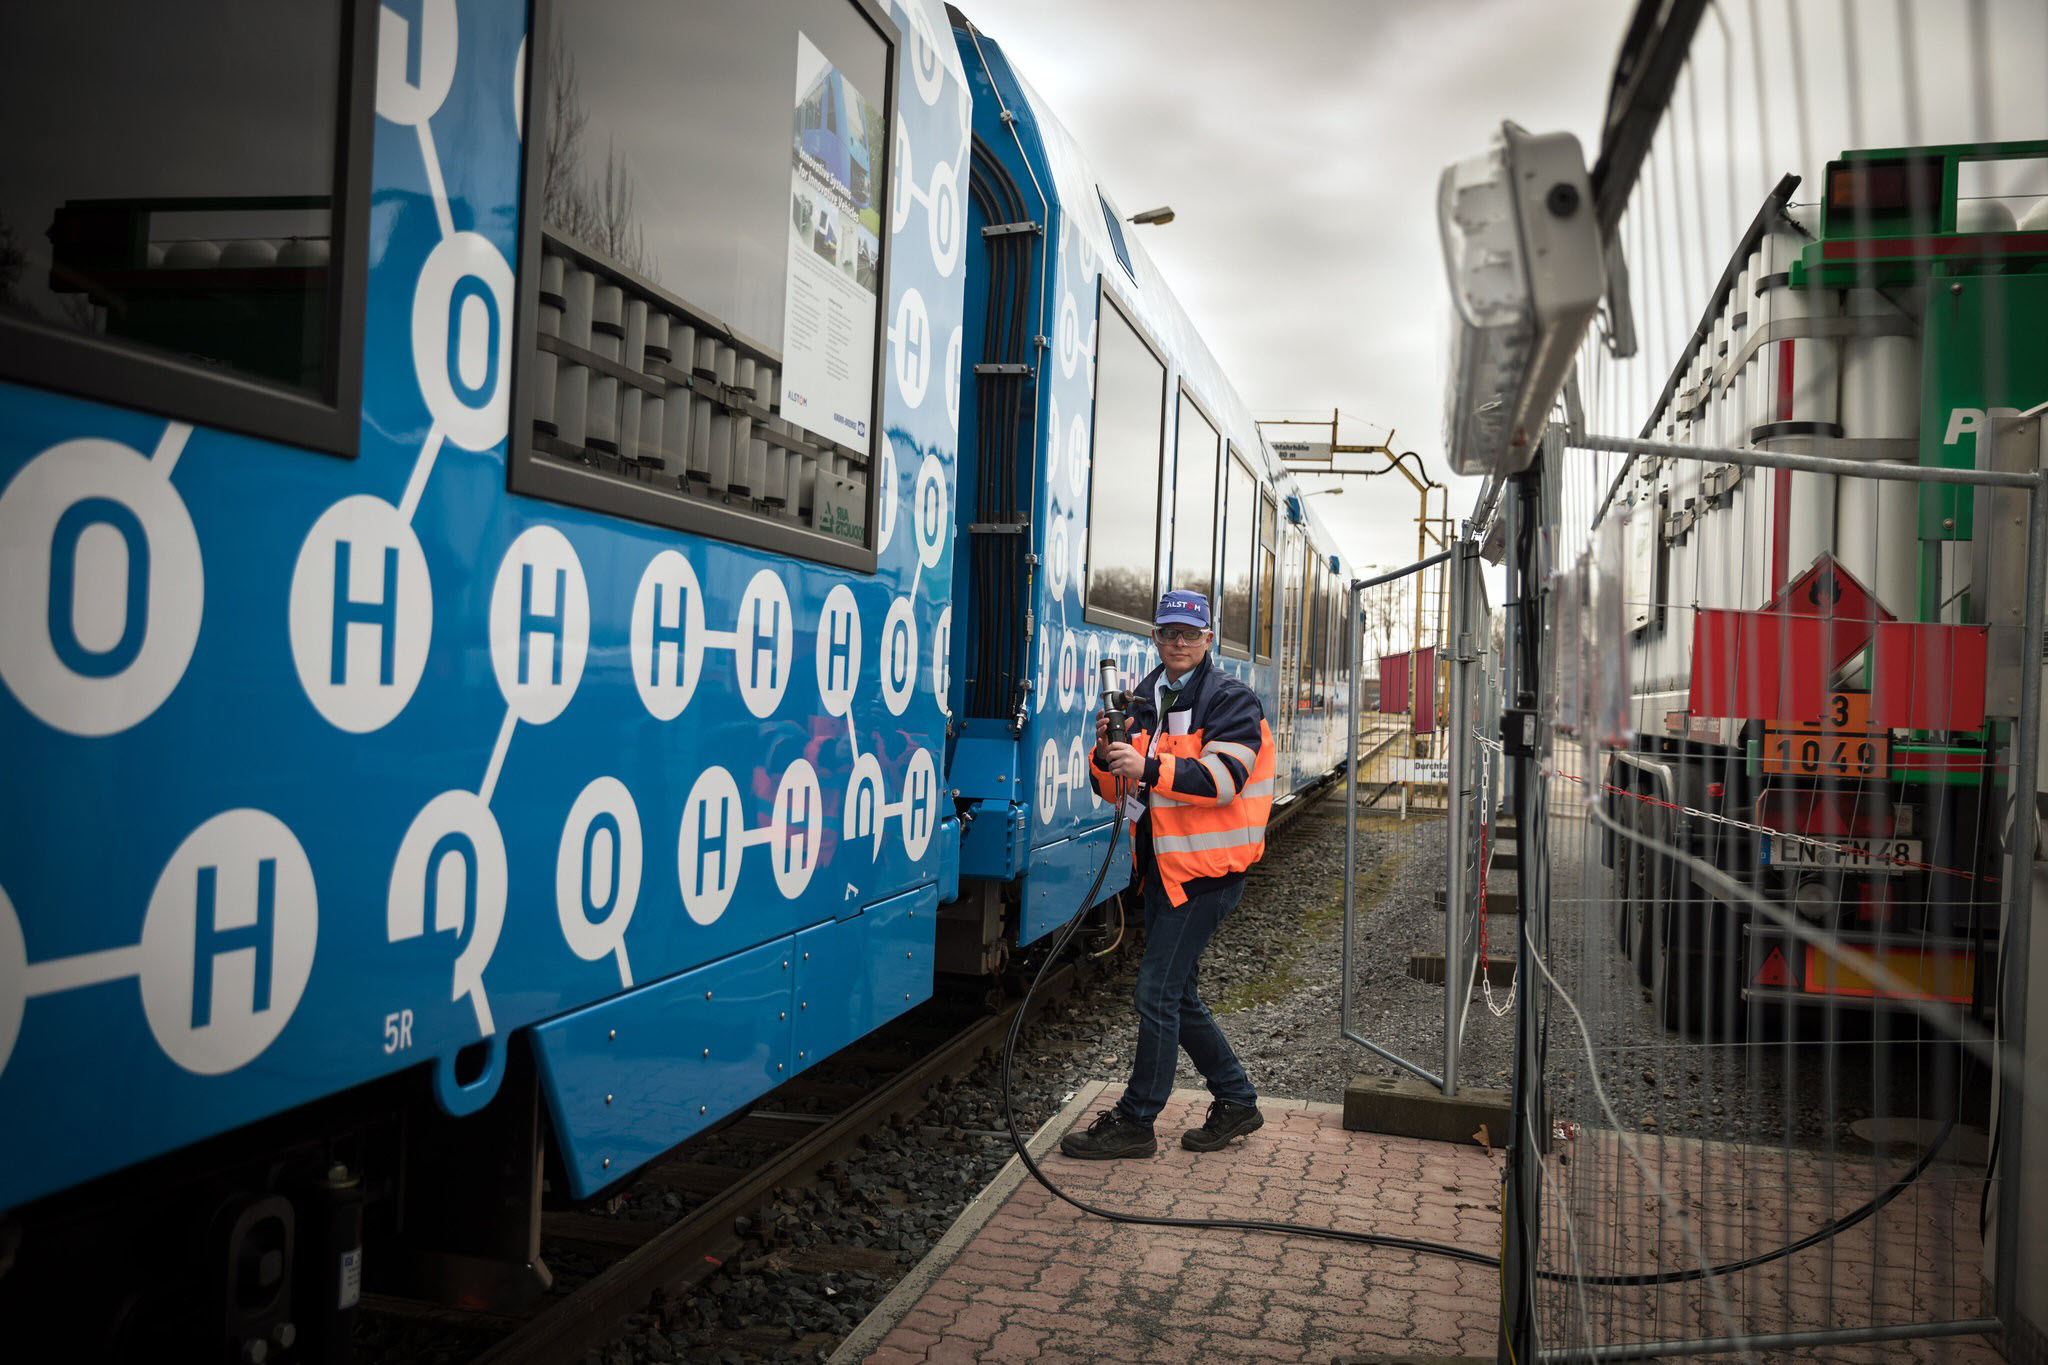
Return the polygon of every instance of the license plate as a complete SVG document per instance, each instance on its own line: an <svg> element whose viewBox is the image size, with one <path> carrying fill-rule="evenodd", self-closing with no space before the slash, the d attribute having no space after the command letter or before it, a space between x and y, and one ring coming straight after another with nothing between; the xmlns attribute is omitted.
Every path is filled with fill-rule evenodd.
<svg viewBox="0 0 2048 1365"><path fill-rule="evenodd" d="M1905 871L1900 862L1915 863L1921 862L1922 848L1920 841L1912 839L1829 838L1821 842L1782 834L1770 834L1762 840L1761 860L1764 864L1785 867L1837 868L1876 871Z"/></svg>

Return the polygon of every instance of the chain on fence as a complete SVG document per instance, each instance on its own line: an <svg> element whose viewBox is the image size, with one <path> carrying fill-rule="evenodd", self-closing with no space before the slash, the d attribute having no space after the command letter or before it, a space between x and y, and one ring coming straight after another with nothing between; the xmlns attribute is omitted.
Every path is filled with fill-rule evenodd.
<svg viewBox="0 0 2048 1365"><path fill-rule="evenodd" d="M1524 1004L1517 1147L1506 1341L1546 1359L1709 1353L1830 1359L2039 1357L2048 1215L2025 1053L2042 665L2043 451L2039 409L2048 391L2048 86L2048 11L2039 6L1804 3L1644 6L1644 14L1694 22L1639 176L1608 232L1608 299L1539 461L1503 500L1517 636L1536 782L1524 796ZM1617 93L1642 85L1625 52Z"/></svg>

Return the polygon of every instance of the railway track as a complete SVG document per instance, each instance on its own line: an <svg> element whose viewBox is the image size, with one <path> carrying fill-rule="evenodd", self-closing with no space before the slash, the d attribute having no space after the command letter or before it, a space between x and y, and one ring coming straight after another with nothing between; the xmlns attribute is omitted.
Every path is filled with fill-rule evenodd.
<svg viewBox="0 0 2048 1365"><path fill-rule="evenodd" d="M1022 1001L1011 998L970 1018L968 1003L937 1001L764 1097L750 1109L652 1165L605 1209L547 1212L542 1219L543 1255L563 1286L528 1316L440 1308L370 1295L362 1305L373 1318L441 1339L421 1355L495 1365L567 1361L614 1338L658 1294L687 1298L746 1252L746 1227L780 1192L828 1177L833 1166L894 1117L921 1109L932 1085L971 1073L1003 1039ZM782 1249L795 1269L849 1271L892 1277L903 1269L895 1252L871 1246L826 1245ZM1031 1004L1034 1017L1072 992L1087 969L1068 962L1056 968ZM779 1328L758 1325L735 1330L734 1349L762 1353L795 1344ZM1276 838L1299 815L1342 787L1335 775L1290 801L1274 824ZM618 1214L620 1208L668 1199L692 1205L667 1224ZM865 1083L819 1079L819 1074L852 1069L873 1079ZM379 1358L411 1358L414 1352L378 1344Z"/></svg>
<svg viewBox="0 0 2048 1365"><path fill-rule="evenodd" d="M1396 728L1374 743L1359 760L1359 767L1363 768L1370 764L1398 740L1408 733L1404 728ZM1359 803L1360 809L1365 810L1375 807L1380 800L1390 792L1402 784L1399 777L1377 784L1366 790ZM1330 781L1334 784L1334 776Z"/></svg>

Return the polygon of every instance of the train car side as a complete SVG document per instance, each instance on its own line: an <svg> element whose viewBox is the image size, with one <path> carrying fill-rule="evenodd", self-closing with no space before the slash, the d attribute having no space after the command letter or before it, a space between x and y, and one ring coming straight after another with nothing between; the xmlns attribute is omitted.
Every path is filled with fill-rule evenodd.
<svg viewBox="0 0 2048 1365"><path fill-rule="evenodd" d="M937 970L987 971L1076 912L1114 818L1085 781L1099 657L1144 672L1151 601L1167 583L1209 591L1219 610L1219 664L1259 691L1282 747L1282 798L1325 779L1344 758L1343 562L1243 404L1060 127L988 45L925 0L817 0L691 17L557 3L342 1L289 16L252 4L206 41L159 14L105 44L66 11L41 12L16 89L107 83L179 151L124 159L94 122L51 124L35 173L0 197L0 227L32 247L0 285L0 746L11 758L0 853L0 1108L36 1119L0 1127L0 1305L21 1324L108 1323L78 1351L342 1335L358 1287L513 1308L547 1287L536 1240L542 1199L584 1201L931 994ZM1115 365L1151 367L1150 454L1104 412L1138 413ZM165 58L198 97L153 107ZM1105 364L1105 319L1126 344Z"/></svg>
<svg viewBox="0 0 2048 1365"><path fill-rule="evenodd" d="M262 1337L291 1314L290 1273L232 1290L265 1248L318 1245L336 1168L372 1203L373 1285L512 1303L546 1283L533 1252L545 1158L558 1194L584 1197L930 994L936 911L958 837L941 785L956 426L952 375L909 365L890 320L913 313L942 337L961 323L960 194L877 209L884 159L929 175L967 136L963 74L931 6L830 0L784 15L630 29L631 16L557 6L438 0L402 12L357 0L287 20L259 5L207 37L139 19L115 45L50 11L16 47L54 79L127 92L137 125L162 120L177 151L140 163L88 142L96 125L47 123L44 174L3 207L19 240L53 243L8 284L0 456L6 623L0 634L0 746L11 756L0 866L0 1107L19 1117L0 1134L0 1207L24 1237L0 1289L13 1310L149 1285L194 1220L221 1229L168 1259L231 1288L213 1326L229 1340ZM739 62L752 152L742 195L767 225L697 227L755 252L760 297L717 298L718 272L676 246L678 212L631 101L680 98L689 61ZM840 126L859 107L866 141L844 166L801 138L801 102L823 73ZM113 77L181 53L210 98L148 109L156 84ZM843 310L850 342L808 344L783 325L791 302ZM98 1247L96 1283L68 1281L64 1256ZM311 299L251 345L245 329L293 298ZM836 358L856 371L844 394L812 381ZM264 127L274 153L216 164ZM205 1304L174 1278L133 1293ZM311 336L296 369L265 348ZM729 111L675 107L678 124ZM512 1210L478 1232L476 1209Z"/></svg>

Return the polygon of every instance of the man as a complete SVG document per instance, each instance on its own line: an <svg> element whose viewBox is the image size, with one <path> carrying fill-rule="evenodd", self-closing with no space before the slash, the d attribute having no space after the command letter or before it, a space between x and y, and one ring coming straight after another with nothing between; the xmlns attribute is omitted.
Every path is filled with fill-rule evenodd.
<svg viewBox="0 0 2048 1365"><path fill-rule="evenodd" d="M1097 1159L1150 1156L1157 1150L1153 1123L1170 1095L1179 1051L1184 1048L1215 1097L1202 1126L1182 1133L1184 1149L1214 1152L1263 1125L1255 1093L1241 1064L1196 990L1200 956L1220 923L1242 896L1245 871L1261 857L1274 784L1275 747L1258 698L1248 687L1212 666L1211 606L1202 594L1175 590L1161 597L1153 636L1162 662L1131 690L1128 743L1109 743L1105 718L1097 717L1097 745L1089 763L1096 791L1131 814L1133 856L1142 887L1146 941L1135 994L1140 1029L1130 1080L1119 1104L1061 1142L1068 1156Z"/></svg>

